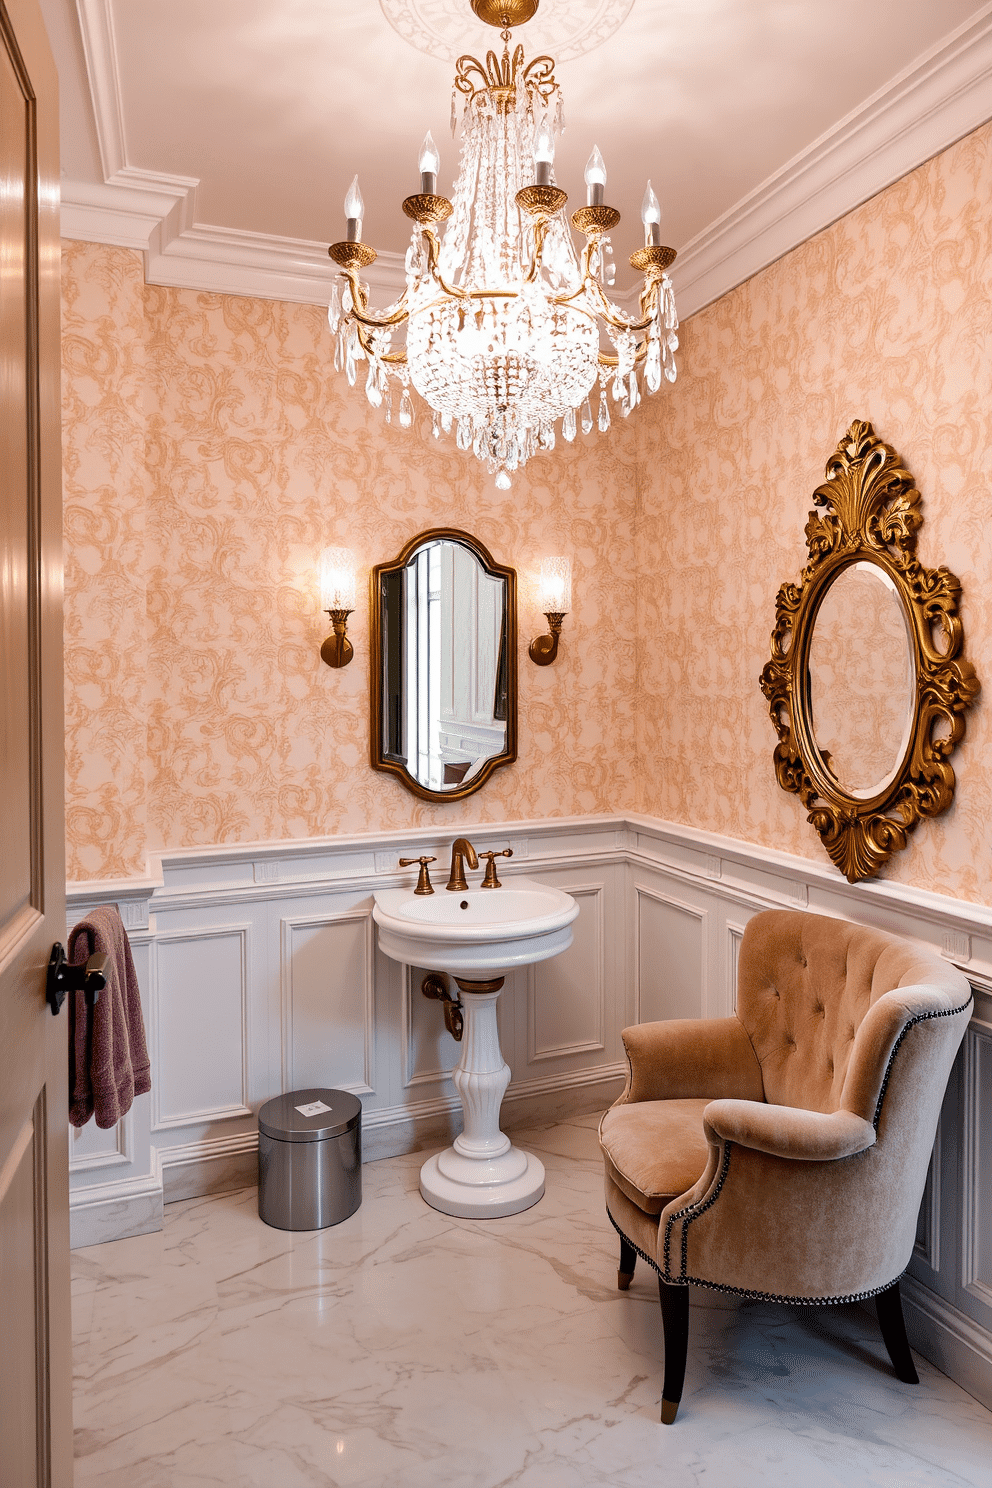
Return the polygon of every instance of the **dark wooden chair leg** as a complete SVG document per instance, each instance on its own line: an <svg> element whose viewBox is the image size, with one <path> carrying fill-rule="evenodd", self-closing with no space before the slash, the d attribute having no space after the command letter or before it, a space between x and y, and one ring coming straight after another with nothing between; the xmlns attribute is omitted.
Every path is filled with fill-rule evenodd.
<svg viewBox="0 0 992 1488"><path fill-rule="evenodd" d="M900 1381L910 1384L919 1384L919 1377L913 1361L906 1332L901 1302L899 1280L875 1297L876 1309L881 1332L896 1376Z"/></svg>
<svg viewBox="0 0 992 1488"><path fill-rule="evenodd" d="M636 1261L636 1251L622 1235L620 1241L620 1260L618 1272L618 1289L623 1290L629 1289L634 1273Z"/></svg>
<svg viewBox="0 0 992 1488"><path fill-rule="evenodd" d="M664 1381L661 1408L661 1423L670 1425L675 1421L683 1389L688 1339L689 1287L672 1285L659 1278L659 1290L663 1324L665 1351Z"/></svg>

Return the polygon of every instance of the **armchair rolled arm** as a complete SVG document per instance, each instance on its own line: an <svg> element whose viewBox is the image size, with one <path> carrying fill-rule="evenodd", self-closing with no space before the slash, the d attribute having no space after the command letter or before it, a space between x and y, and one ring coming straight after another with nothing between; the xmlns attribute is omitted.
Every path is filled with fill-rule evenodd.
<svg viewBox="0 0 992 1488"><path fill-rule="evenodd" d="M625 1028L622 1035L629 1062L628 1083L620 1103L674 1099L695 1099L731 1097L762 1102L763 1085L760 1067L749 1037L737 1016L720 1019L679 1019L640 1024Z"/></svg>
<svg viewBox="0 0 992 1488"><path fill-rule="evenodd" d="M719 1099L711 1102L704 1110L704 1128L710 1142L728 1140L773 1156L806 1161L829 1161L848 1157L865 1150L876 1142L874 1125L851 1111L839 1110L829 1114L804 1109L740 1099Z"/></svg>

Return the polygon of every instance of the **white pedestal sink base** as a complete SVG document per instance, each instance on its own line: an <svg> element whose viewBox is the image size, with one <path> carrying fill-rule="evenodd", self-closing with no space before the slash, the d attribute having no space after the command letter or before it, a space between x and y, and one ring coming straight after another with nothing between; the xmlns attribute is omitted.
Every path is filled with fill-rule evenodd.
<svg viewBox="0 0 992 1488"><path fill-rule="evenodd" d="M511 1146L506 1154L519 1175L506 1181L500 1174L499 1160L483 1163L470 1159L461 1160L476 1170L473 1174L465 1173L464 1178L453 1178L441 1171L442 1159L459 1156L452 1148L429 1159L420 1170L420 1190L425 1201L435 1209L453 1216L468 1218L498 1218L518 1213L537 1203L545 1193L545 1170L539 1159Z"/></svg>
<svg viewBox="0 0 992 1488"><path fill-rule="evenodd" d="M474 983L459 977L464 1017L463 1051L452 1077L462 1103L465 1127L452 1146L428 1160L421 1169L420 1188L425 1201L440 1212L467 1218L503 1217L519 1212L537 1203L545 1191L545 1172L540 1160L514 1147L499 1126L499 1111L511 1075L499 1048L496 1003L504 978Z"/></svg>

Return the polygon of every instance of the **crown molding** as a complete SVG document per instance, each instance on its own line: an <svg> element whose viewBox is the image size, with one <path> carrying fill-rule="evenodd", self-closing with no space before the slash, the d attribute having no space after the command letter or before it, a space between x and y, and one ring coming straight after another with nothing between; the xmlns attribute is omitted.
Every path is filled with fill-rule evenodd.
<svg viewBox="0 0 992 1488"><path fill-rule="evenodd" d="M684 246L671 272L682 320L706 306L992 118L992 4L986 4L979 13L899 74Z"/></svg>
<svg viewBox="0 0 992 1488"><path fill-rule="evenodd" d="M973 19L956 29L684 246L672 271L681 318L685 320L992 117L992 0ZM148 172L128 164L111 0L77 0L78 10L105 183L62 182L62 237L138 249L144 256L147 283L305 303L325 304L338 272L327 256L326 244L213 226L196 221L197 179ZM371 287L392 297L401 293L405 283L403 255L384 251L364 275ZM635 301L636 287L615 294L621 305Z"/></svg>

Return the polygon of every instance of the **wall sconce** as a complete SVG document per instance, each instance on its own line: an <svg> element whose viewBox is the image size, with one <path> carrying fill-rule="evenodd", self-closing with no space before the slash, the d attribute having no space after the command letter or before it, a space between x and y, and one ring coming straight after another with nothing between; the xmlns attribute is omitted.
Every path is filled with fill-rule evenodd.
<svg viewBox="0 0 992 1488"><path fill-rule="evenodd" d="M321 647L320 654L323 661L332 668L345 667L353 658L353 646L347 638L347 616L355 609L356 582L354 553L349 549L329 547L322 551L320 562L320 580L321 608L329 613L334 633L327 637Z"/></svg>
<svg viewBox="0 0 992 1488"><path fill-rule="evenodd" d="M529 656L534 663L541 666L553 663L557 657L560 633L564 616L571 608L571 560L566 557L552 557L541 560L540 603L549 623L549 633L540 635L533 640L529 648Z"/></svg>

